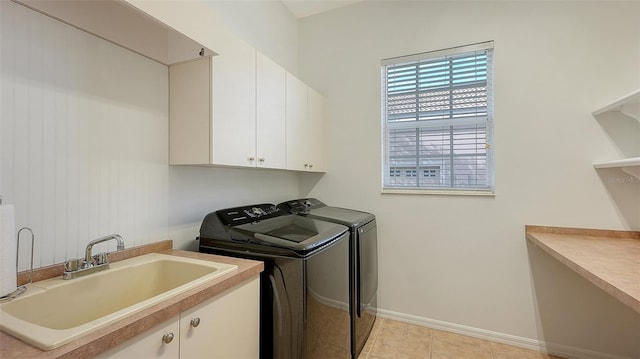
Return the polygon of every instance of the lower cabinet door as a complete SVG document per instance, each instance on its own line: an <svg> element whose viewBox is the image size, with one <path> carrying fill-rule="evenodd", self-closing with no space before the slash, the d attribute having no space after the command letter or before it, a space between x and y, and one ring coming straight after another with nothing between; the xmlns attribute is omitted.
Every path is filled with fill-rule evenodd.
<svg viewBox="0 0 640 359"><path fill-rule="evenodd" d="M146 332L134 337L126 342L99 355L97 358L124 359L155 358L165 358L178 359L180 350L179 335L179 314L164 322Z"/></svg>
<svg viewBox="0 0 640 359"><path fill-rule="evenodd" d="M228 290L158 325L99 355L98 359L139 359L143 358L200 359L257 359L259 355L259 277Z"/></svg>
<svg viewBox="0 0 640 359"><path fill-rule="evenodd" d="M233 288L194 307L182 313L180 321L180 359L205 358L236 359L257 359L259 355L259 280L257 278L238 287Z"/></svg>

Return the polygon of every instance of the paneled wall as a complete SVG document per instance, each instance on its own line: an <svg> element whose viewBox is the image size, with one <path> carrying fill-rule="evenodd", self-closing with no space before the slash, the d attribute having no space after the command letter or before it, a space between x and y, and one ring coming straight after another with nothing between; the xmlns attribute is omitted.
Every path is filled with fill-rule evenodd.
<svg viewBox="0 0 640 359"><path fill-rule="evenodd" d="M225 207L262 202L278 202L298 197L298 175L293 172L181 166L168 166L168 67L159 64L8 1L1 1L1 91L0 151L2 162L0 168L0 189L4 202L16 204L18 227L29 226L35 230L37 237L35 266L39 267L81 256L87 241L112 232L121 234L129 246L171 238L176 248L197 249L196 237L202 220L207 213ZM233 29L261 42L254 44L269 53L279 53L282 63L297 65L296 27L281 19L293 16L282 5L271 4L268 18L261 19L266 26L286 35L284 41L264 41L254 23L237 23ZM238 8L226 8L224 14L239 18L251 8L243 6ZM207 16L217 16L215 7L201 6ZM25 246L21 259L22 268L26 267L29 246ZM114 250L114 245L104 246L100 249ZM219 25L210 24L217 29L227 30Z"/></svg>
<svg viewBox="0 0 640 359"><path fill-rule="evenodd" d="M36 234L35 267L59 262L81 255L88 240L112 233L123 235L127 247L167 238L169 182L168 153L168 78L167 67L8 1L1 1L1 175L0 190L4 203L13 203L16 208L16 227L30 226ZM20 261L26 268L28 245ZM99 250L116 247L103 245Z"/></svg>

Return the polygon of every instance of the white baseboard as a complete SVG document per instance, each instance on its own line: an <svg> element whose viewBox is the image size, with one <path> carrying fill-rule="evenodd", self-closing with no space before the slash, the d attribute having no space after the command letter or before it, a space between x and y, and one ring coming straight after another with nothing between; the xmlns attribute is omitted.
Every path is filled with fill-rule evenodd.
<svg viewBox="0 0 640 359"><path fill-rule="evenodd" d="M557 355L571 359L632 359L634 358L614 355L568 346L557 344L495 332L477 328L406 314L378 308L378 316L384 318L450 332L518 347Z"/></svg>

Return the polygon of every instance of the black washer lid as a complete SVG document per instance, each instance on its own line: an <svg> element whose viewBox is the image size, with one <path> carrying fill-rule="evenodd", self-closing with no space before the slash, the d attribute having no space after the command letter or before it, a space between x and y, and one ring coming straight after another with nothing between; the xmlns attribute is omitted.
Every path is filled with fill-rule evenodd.
<svg viewBox="0 0 640 359"><path fill-rule="evenodd" d="M326 206L310 210L308 216L312 218L329 221L342 224L349 226L353 226L357 227L361 225L370 222L376 218L373 214L365 212L337 207Z"/></svg>
<svg viewBox="0 0 640 359"><path fill-rule="evenodd" d="M290 249L298 252L305 253L319 247L322 247L346 233L349 230L343 225L321 221L294 215L287 215L268 219L257 222L253 222L235 226L233 230L238 230L252 235L258 241L267 245Z"/></svg>
<svg viewBox="0 0 640 359"><path fill-rule="evenodd" d="M345 225L351 227L358 227L375 219L373 214L351 209L329 206L315 198L299 198L301 199L290 200L279 204L278 207L290 213L306 216L312 218L328 221Z"/></svg>

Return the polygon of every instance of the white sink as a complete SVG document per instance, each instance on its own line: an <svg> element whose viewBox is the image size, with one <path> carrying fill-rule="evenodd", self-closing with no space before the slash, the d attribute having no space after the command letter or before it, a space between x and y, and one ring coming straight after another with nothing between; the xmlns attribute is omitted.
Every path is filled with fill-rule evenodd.
<svg viewBox="0 0 640 359"><path fill-rule="evenodd" d="M127 316L133 314L169 298L236 269L238 266L162 254L152 253L114 263L107 270L71 280L51 279L32 284L24 295L7 303L0 304L0 329L44 350L51 350Z"/></svg>

